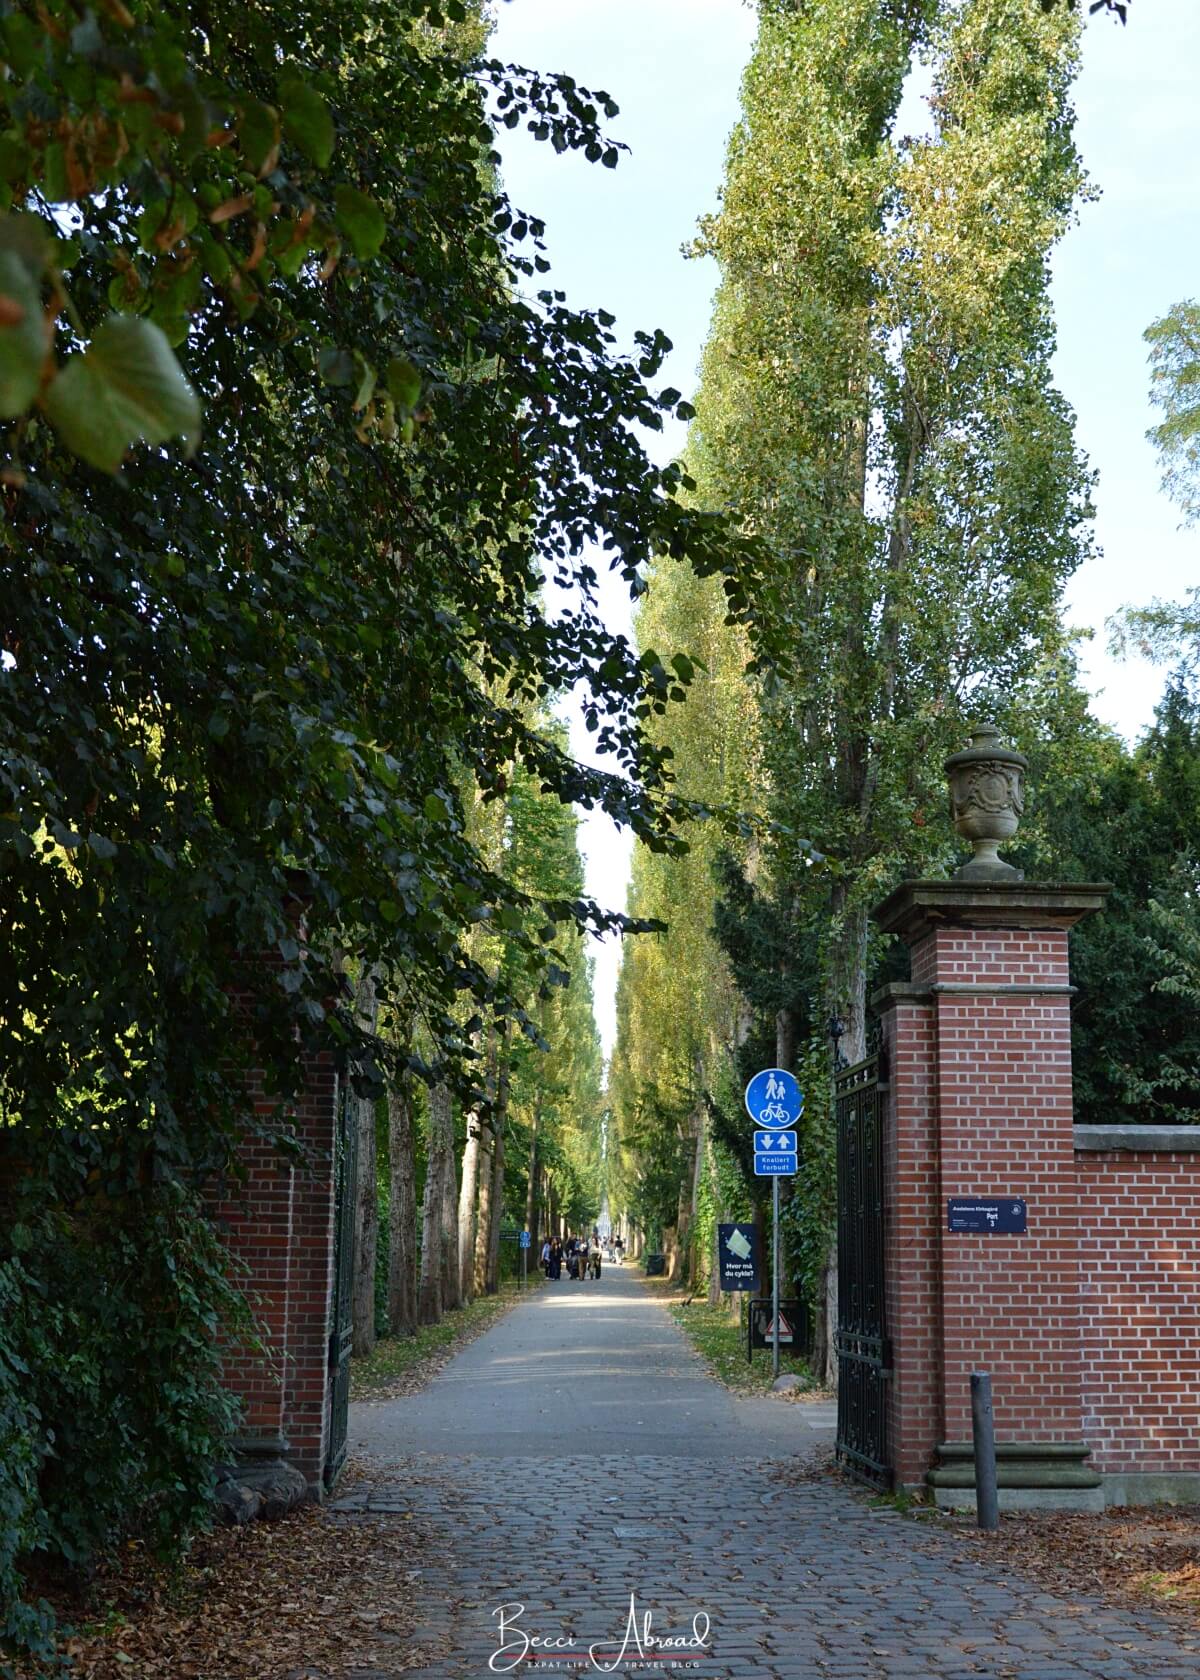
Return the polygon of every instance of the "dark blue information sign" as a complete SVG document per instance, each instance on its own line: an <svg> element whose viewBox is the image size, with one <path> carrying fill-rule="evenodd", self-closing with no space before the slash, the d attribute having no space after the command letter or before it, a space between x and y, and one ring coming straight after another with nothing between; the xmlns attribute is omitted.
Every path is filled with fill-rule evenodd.
<svg viewBox="0 0 1200 1680"><path fill-rule="evenodd" d="M1016 1197L969 1197L948 1199L948 1229L952 1232L978 1232L1004 1234L1024 1234L1027 1230L1027 1212L1025 1199Z"/></svg>
<svg viewBox="0 0 1200 1680"><path fill-rule="evenodd" d="M756 1228L751 1222L723 1223L718 1225L718 1249L720 1276L721 1291L758 1291L758 1240Z"/></svg>

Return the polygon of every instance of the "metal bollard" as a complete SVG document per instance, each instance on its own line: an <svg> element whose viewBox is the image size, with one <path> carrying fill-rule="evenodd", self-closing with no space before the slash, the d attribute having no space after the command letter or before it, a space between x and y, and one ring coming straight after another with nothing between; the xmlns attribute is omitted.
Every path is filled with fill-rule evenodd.
<svg viewBox="0 0 1200 1680"><path fill-rule="evenodd" d="M972 1427L978 1527L985 1530L997 1530L999 1522L994 1421L990 1373L974 1371L971 1376Z"/></svg>

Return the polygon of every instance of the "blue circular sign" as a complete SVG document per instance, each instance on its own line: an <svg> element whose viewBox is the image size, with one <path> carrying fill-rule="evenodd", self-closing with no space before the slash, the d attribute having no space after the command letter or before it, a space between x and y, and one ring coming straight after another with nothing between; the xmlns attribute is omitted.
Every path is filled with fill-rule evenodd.
<svg viewBox="0 0 1200 1680"><path fill-rule="evenodd" d="M746 1110L755 1124L768 1128L789 1127L797 1121L803 1109L804 1097L793 1074L781 1069L772 1068L759 1071L746 1086L745 1097Z"/></svg>

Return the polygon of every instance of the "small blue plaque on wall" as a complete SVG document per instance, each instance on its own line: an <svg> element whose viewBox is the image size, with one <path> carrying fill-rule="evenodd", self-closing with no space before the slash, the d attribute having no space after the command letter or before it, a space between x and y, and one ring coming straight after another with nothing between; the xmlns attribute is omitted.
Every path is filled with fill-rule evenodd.
<svg viewBox="0 0 1200 1680"><path fill-rule="evenodd" d="M1015 1197L968 1197L948 1199L948 1228L950 1232L970 1233L1024 1234L1027 1230L1027 1212L1025 1199Z"/></svg>

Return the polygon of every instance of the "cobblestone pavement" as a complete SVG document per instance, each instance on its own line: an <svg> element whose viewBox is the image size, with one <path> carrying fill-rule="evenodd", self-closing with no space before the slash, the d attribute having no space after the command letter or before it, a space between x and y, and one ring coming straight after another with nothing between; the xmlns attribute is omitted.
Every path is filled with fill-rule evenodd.
<svg viewBox="0 0 1200 1680"><path fill-rule="evenodd" d="M631 1593L636 1597L637 1625L662 1638L695 1636L694 1617L709 1617L708 1649L640 1663L633 1638L612 1673L697 1680L955 1680L967 1676L1007 1680L1190 1680L1200 1675L1200 1650L1164 1619L1108 1609L1085 1597L1065 1600L1012 1577L995 1578L950 1536L932 1533L820 1476L787 1485L795 1465L742 1459L724 1464L631 1454L627 1456L415 1460L348 1494L337 1507L348 1519L365 1510L414 1515L433 1543L412 1584L420 1598L425 1666L409 1671L410 1680L487 1680L489 1674L597 1676L585 1648L596 1643L598 1663L613 1663L629 1631ZM582 1661L552 1645L534 1645L520 1662L524 1635L570 1642ZM510 1654L499 1657L497 1608L508 1605ZM363 1672L359 1680L385 1680L382 1671Z"/></svg>
<svg viewBox="0 0 1200 1680"><path fill-rule="evenodd" d="M589 1450L586 1430L577 1430L568 1396L531 1452L522 1433L497 1435L491 1452L382 1452L376 1426L370 1476L336 1501L338 1520L410 1520L425 1542L411 1578L422 1624L405 1659L424 1667L360 1670L353 1680L391 1680L392 1671L415 1680L484 1680L496 1673L584 1678L605 1671L647 1680L959 1680L1200 1680L1200 1637L1161 1617L1108 1608L1085 1596L1062 1598L990 1565L975 1552L829 1478L815 1462L814 1434L796 1419L796 1454L746 1455L746 1430L732 1429L730 1456L688 1456L686 1435L653 1452L630 1431L627 1451ZM474 1441L473 1384L456 1380L452 1365L436 1399ZM605 1388L594 1315L588 1326L592 1410L603 1403ZM663 1309L646 1303L660 1317L661 1358L688 1370ZM524 1307L508 1319L508 1339L495 1344L506 1365L523 1329ZM654 1639L706 1639L702 1650L648 1644L646 1617ZM619 1337L622 1311L616 1311L610 1331ZM775 1401L779 1413L802 1411Z"/></svg>

